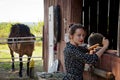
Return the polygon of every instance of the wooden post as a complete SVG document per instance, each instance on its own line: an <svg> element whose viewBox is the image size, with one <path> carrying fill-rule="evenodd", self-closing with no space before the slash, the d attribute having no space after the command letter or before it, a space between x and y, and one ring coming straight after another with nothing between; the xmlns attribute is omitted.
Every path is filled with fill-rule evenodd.
<svg viewBox="0 0 120 80"><path fill-rule="evenodd" d="M118 54L117 54L120 58L120 0L119 2L119 9L118 22L118 31L117 42L117 46Z"/></svg>

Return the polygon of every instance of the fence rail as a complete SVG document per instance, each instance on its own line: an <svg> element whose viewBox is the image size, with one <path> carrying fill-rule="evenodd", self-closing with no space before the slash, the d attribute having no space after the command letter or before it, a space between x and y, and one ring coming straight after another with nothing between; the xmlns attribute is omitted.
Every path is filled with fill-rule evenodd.
<svg viewBox="0 0 120 80"><path fill-rule="evenodd" d="M38 57L13 57L15 58L12 57L12 59L17 59L22 58L43 58L40 56ZM11 59L11 58L0 58L1 59Z"/></svg>
<svg viewBox="0 0 120 80"><path fill-rule="evenodd" d="M41 38L43 37L13 37L11 38L0 38L0 44L4 44L13 43L21 43L26 42L24 43L31 42L38 42L43 39ZM28 39L37 39L35 40L26 40Z"/></svg>
<svg viewBox="0 0 120 80"><path fill-rule="evenodd" d="M0 44L8 44L8 43L15 43L16 44L16 43L30 43L30 42L39 42L40 40L42 40L42 37L12 37L12 38L0 38ZM36 57L13 57L12 58L10 57L10 58L0 58L0 60L8 60L8 59L19 59L19 58L25 59L25 58L40 58L42 60L42 57L41 56L36 56ZM29 39L35 39L35 40L29 40ZM27 62L27 61L22 61L22 62ZM17 61L17 62L21 62L21 61ZM0 62L1 62L1 61ZM12 61L11 61L12 62ZM16 62L16 61L15 62Z"/></svg>
<svg viewBox="0 0 120 80"><path fill-rule="evenodd" d="M42 57L40 56L36 57L20 57L8 58L0 58L0 60L5 60L12 59L16 59L23 58L21 59L28 58L40 58L38 59L42 60ZM26 60L22 60L22 61L13 61L15 62L30 62ZM14 62L12 61L4 61L5 62L10 63ZM0 63L4 62L2 61L0 61ZM36 62L36 59L35 60Z"/></svg>
<svg viewBox="0 0 120 80"><path fill-rule="evenodd" d="M0 64L8 63L12 63L12 61L3 61L5 62L1 61L0 60ZM30 62L25 60L24 60L22 61L13 61L16 62ZM39 60L33 60L36 61L41 61L43 59Z"/></svg>

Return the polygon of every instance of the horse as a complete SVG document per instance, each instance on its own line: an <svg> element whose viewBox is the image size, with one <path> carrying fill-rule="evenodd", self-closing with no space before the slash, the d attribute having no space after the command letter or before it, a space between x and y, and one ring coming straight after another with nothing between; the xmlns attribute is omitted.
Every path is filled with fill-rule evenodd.
<svg viewBox="0 0 120 80"><path fill-rule="evenodd" d="M19 68L19 77L20 77L24 76L22 74L23 64L22 59L23 55L27 55L28 58L27 63L27 76L29 76L29 64L32 54L34 50L35 37L30 31L29 27L27 25L18 23L17 24L13 24L11 27L10 33L8 39L8 47L9 47L12 60L12 71L16 70L15 69L14 64L14 52L19 54L19 62L20 60L19 66L20 70ZM29 38L26 38L27 37Z"/></svg>

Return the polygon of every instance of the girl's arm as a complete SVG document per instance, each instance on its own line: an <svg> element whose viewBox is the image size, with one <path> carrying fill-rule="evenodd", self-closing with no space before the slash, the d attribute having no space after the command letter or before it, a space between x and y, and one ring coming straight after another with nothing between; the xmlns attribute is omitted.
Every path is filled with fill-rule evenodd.
<svg viewBox="0 0 120 80"><path fill-rule="evenodd" d="M96 53L99 58L100 58L103 53L105 52L109 45L109 43L108 39L103 38L102 45L103 43L103 46L100 50L95 53L95 55Z"/></svg>

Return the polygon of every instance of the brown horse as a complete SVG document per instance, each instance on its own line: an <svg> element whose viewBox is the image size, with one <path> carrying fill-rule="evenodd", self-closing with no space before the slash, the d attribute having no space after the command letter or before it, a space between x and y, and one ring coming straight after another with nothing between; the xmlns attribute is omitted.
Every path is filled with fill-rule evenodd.
<svg viewBox="0 0 120 80"><path fill-rule="evenodd" d="M13 53L15 52L19 54L19 58L20 62L19 66L20 66L19 72L19 76L22 77L22 72L23 64L22 59L23 55L27 55L28 56L27 67L27 74L29 77L29 63L34 49L34 45L35 37L34 35L30 33L30 30L28 26L23 24L14 24L13 26L12 24L11 30L9 36L8 43L8 47L9 47L12 60L12 71L16 70L15 69L14 64L14 54ZM29 37L29 38L25 38L25 37ZM33 38L30 38L31 36Z"/></svg>

